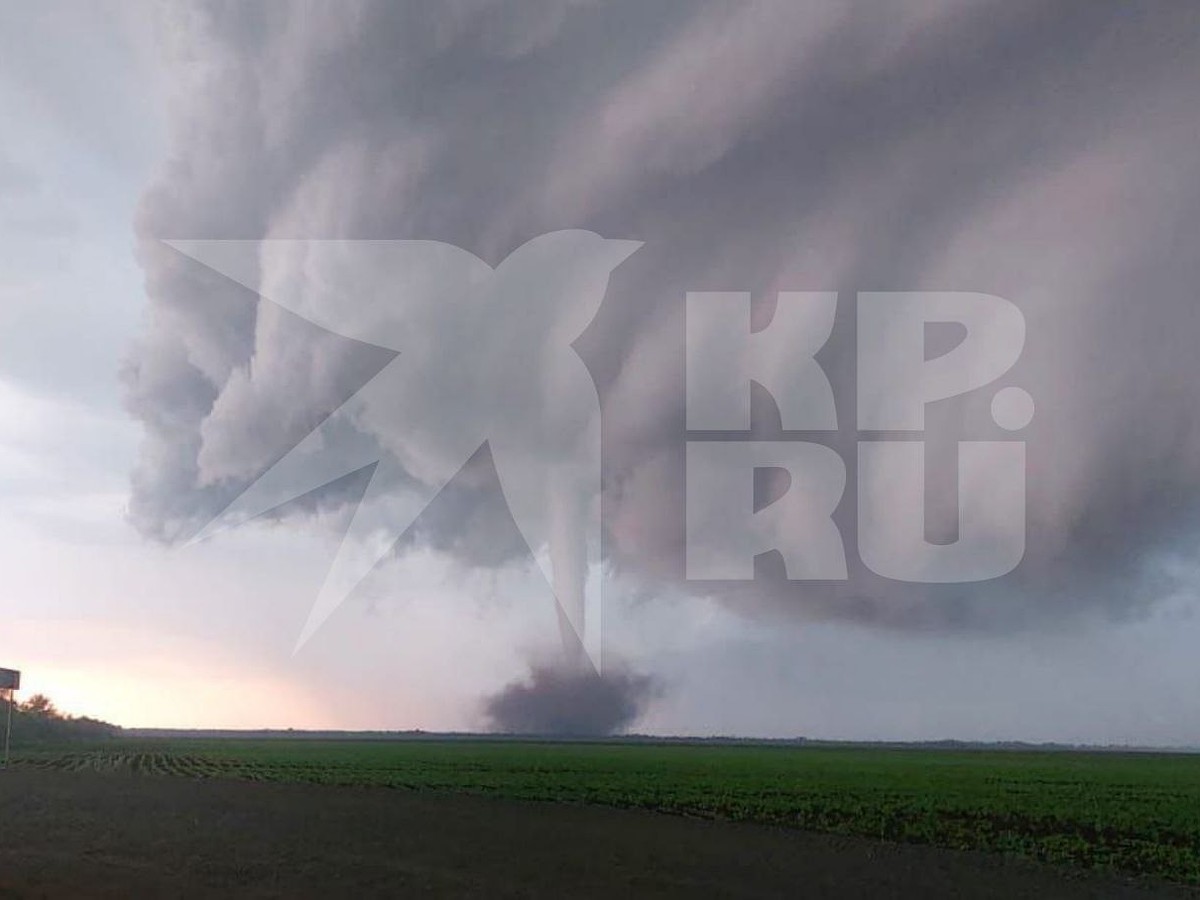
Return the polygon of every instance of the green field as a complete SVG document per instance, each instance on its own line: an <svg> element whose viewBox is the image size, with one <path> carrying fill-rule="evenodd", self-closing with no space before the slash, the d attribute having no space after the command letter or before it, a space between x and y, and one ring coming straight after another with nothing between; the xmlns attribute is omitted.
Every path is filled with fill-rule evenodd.
<svg viewBox="0 0 1200 900"><path fill-rule="evenodd" d="M1150 875L1182 883L1200 884L1200 755L846 748L745 745L554 743L470 740L434 741L181 740L169 742L142 741L98 749L25 751L14 761L22 767L117 770L175 775L480 793L527 800L605 804L961 848L1008 852L1047 861Z"/></svg>

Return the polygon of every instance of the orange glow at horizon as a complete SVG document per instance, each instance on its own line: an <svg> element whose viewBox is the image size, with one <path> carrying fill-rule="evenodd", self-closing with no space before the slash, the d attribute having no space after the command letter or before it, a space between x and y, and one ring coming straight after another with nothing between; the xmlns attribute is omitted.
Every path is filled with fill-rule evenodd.
<svg viewBox="0 0 1200 900"><path fill-rule="evenodd" d="M18 701L43 693L65 714L93 717L125 727L244 729L273 728L345 728L343 710L327 690L310 690L277 674L248 670L236 660L218 660L219 654L205 645L141 630L70 621L40 622L26 620L7 623L4 664L23 671Z"/></svg>
<svg viewBox="0 0 1200 900"><path fill-rule="evenodd" d="M72 716L88 716L128 728L247 729L315 729L336 727L317 698L308 696L286 684L266 678L231 677L201 678L172 673L151 682L135 673L41 666L24 681L18 700L42 693L61 711Z"/></svg>

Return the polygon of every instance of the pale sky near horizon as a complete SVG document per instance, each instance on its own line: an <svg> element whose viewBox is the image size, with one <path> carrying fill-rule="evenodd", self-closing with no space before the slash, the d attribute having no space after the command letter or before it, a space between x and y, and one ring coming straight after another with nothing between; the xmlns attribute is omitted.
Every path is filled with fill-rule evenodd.
<svg viewBox="0 0 1200 900"><path fill-rule="evenodd" d="M135 248L134 220L145 191L161 175L171 144L168 109L186 87L161 59L165 34L142 3L22 3L0 0L0 242L0 665L24 670L23 694L46 693L64 710L140 727L471 730L482 725L479 697L522 674L555 628L548 587L525 562L473 568L436 549L416 546L378 571L360 598L342 608L312 642L293 655L295 638L337 546L337 538L319 518L244 527L194 547L166 546L145 537L129 522L130 485L143 427L126 409L119 371L144 329L149 303ZM1127 616L1073 620L1034 630L950 634L855 623L751 616L677 586L648 588L623 579L607 611L606 641L658 682L658 693L632 730L650 733L882 740L964 739L1200 746L1200 600L1182 591ZM1194 551L1181 578L1195 585Z"/></svg>

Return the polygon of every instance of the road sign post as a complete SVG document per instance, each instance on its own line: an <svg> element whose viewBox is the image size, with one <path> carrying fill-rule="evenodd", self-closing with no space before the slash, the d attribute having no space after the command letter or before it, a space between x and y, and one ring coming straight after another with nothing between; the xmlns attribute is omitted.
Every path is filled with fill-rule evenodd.
<svg viewBox="0 0 1200 900"><path fill-rule="evenodd" d="M6 724L4 742L3 767L7 768L9 763L11 738L12 718L15 692L19 689L21 672L15 670L0 668L0 690L7 694Z"/></svg>

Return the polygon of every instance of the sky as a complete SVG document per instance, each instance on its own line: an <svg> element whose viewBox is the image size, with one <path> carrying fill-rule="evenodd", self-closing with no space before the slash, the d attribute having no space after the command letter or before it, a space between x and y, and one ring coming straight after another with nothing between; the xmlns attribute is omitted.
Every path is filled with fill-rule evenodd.
<svg viewBox="0 0 1200 900"><path fill-rule="evenodd" d="M588 578L605 581L605 652L647 685L629 729L647 733L911 740L942 738L1200 746L1200 600L1195 519L1200 483L1195 240L1198 229L1199 13L1187 6L916 1L904 4L662 2L658 4L472 0L447 4L0 3L0 241L0 626L0 665L23 669L25 693L46 692L61 708L130 726L467 730L487 727L488 699L556 654L554 595L498 500L487 460L469 466L359 588L300 649L295 644L363 488L352 479L196 545L186 541L384 363L378 353L299 320L161 243L168 240L355 238L445 241L495 266L536 235L568 227L644 243L610 278L601 310L576 346L595 381L603 410L605 560ZM690 584L682 574L683 302L687 290L749 290L761 325L779 290L841 291L827 367L840 410L848 400L845 308L858 290L935 290L990 292L1018 304L1027 322L1025 353L1007 382L1030 389L1038 410L1026 434L1029 486L1026 560L1009 576L976 586L909 586L872 575L849 547L851 578L843 585L790 583L767 563L753 583ZM995 438L986 392L930 411L930 434ZM777 438L776 412L756 394L753 435ZM416 426L374 436L398 454L422 443ZM830 442L853 457L854 432L844 428ZM834 518L851 535L858 520L844 507ZM537 366L514 353L511 370Z"/></svg>

